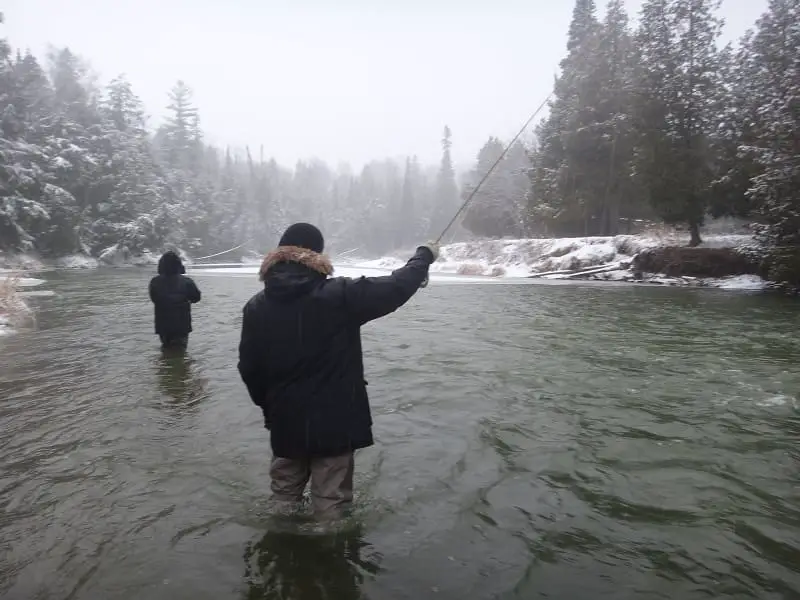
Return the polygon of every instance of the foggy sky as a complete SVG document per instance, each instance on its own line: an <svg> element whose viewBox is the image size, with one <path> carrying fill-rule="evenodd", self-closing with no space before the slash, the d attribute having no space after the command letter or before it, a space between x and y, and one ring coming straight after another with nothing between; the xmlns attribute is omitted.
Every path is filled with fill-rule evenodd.
<svg viewBox="0 0 800 600"><path fill-rule="evenodd" d="M422 162L438 162L442 128L447 123L453 131L453 156L459 168L467 168L490 134L509 139L551 90L554 75L565 52L566 34L574 1L570 0L211 0L6 0L2 7L6 20L0 32L16 48L29 48L43 60L48 44L68 47L90 61L103 83L125 72L156 126L164 114L169 89L179 77L191 85L208 141L221 145L264 147L264 153L291 167L298 158L320 157L332 166L347 160L356 168L369 159L417 154ZM768 0L724 0L722 13L727 23L725 39L737 39L765 9ZM636 17L643 0L626 0L631 17Z"/></svg>

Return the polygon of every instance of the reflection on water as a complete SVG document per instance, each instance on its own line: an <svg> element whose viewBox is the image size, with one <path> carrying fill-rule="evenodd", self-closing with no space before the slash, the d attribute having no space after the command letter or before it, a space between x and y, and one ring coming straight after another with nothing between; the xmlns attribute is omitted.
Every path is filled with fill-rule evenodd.
<svg viewBox="0 0 800 600"><path fill-rule="evenodd" d="M159 389L176 404L189 407L198 403L207 396L205 379L196 375L194 368L194 361L184 348L161 348L160 355L157 360L157 370Z"/></svg>
<svg viewBox="0 0 800 600"><path fill-rule="evenodd" d="M361 588L366 580L380 571L379 563L380 557L363 538L362 526L357 525L346 529L316 534L305 533L293 528L279 527L271 529L256 543L247 543L244 554L245 564L246 600L360 600L368 598Z"/></svg>

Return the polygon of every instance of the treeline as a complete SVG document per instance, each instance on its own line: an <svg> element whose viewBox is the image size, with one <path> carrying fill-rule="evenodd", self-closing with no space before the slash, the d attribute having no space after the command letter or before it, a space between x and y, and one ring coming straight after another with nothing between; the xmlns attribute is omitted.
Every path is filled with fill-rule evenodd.
<svg viewBox="0 0 800 600"><path fill-rule="evenodd" d="M634 30L620 0L609 1L601 20L594 0L577 0L547 118L538 124L534 145L515 144L481 189L461 222L466 231L480 237L551 235L615 235L639 219L684 226L699 244L703 221L710 216L736 216L754 221L760 240L769 248L800 248L800 27L800 0L770 0L767 11L736 46L720 47L719 0L646 0ZM503 140L488 139L459 189L450 156L451 131L443 129L441 164L425 167L415 159L373 161L356 174L346 167L333 170L321 161L301 161L289 170L257 151L236 152L207 145L189 87L180 81L169 94L168 117L158 131L149 132L141 103L123 76L101 89L95 83L88 65L66 49L51 52L44 66L32 54L15 52L6 41L0 41L0 249L37 252L43 255L139 253L177 246L196 256L216 253L244 243L242 250L262 252L274 244L280 231L293 220L309 220L322 225L332 251L358 250L360 254L382 254L439 234L469 193L504 150Z"/></svg>
<svg viewBox="0 0 800 600"><path fill-rule="evenodd" d="M750 220L772 266L767 273L772 279L800 281L800 0L770 0L766 12L736 46L719 47L722 22L718 15L721 0L645 0L636 29L631 28L622 0L611 0L600 20L594 0L576 0L566 50L552 94L549 116L537 125L535 146L525 149L520 146L511 161L521 165L524 151L530 161L530 184L525 194L511 186L512 198L487 189L467 215L466 225L479 234L492 236L539 235L568 236L625 234L633 221L657 221L683 227L689 232L692 246L701 243L701 228L706 218L728 216ZM498 150L493 140L480 152L479 165ZM492 182L519 171L512 167Z"/></svg>
<svg viewBox="0 0 800 600"><path fill-rule="evenodd" d="M290 170L259 153L223 151L204 142L199 114L188 86L179 81L169 94L168 117L157 131L149 133L142 104L123 76L101 89L95 85L89 66L67 48L51 52L44 68L33 54L14 52L8 43L0 40L0 250L33 251L48 258L76 253L94 256L137 255L175 246L197 256L211 254L244 244L239 254L249 251L262 252L275 244L281 231L294 220L309 220L322 225L332 251L359 249L360 253L377 254L416 243L437 234L458 208L459 194L450 154L451 132L445 127L442 139L442 161L438 167L424 168L413 156L399 164L393 160L373 161L355 175L346 167L335 172L320 160L300 161Z"/></svg>
<svg viewBox="0 0 800 600"><path fill-rule="evenodd" d="M576 0L566 51L555 86L549 117L537 126L537 146L529 151L533 164L526 216L528 232L543 229L557 235L616 234L626 219L655 219L687 228L695 245L701 242L700 230L707 216L745 217L754 222L760 239L769 246L800 246L800 0L770 0L767 11L736 46L719 47L722 22L718 15L720 0L645 0L635 31L631 28L621 0L611 0L601 21L593 0Z"/></svg>

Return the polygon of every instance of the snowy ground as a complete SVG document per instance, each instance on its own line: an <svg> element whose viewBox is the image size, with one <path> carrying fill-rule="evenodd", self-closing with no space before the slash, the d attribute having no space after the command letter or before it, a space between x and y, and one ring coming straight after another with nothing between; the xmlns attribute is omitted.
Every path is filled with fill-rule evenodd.
<svg viewBox="0 0 800 600"><path fill-rule="evenodd" d="M54 269L93 269L102 266L120 267L133 266L149 266L157 264L159 256L151 253L145 253L141 255L129 255L116 251L115 246L104 251L99 258L92 257L81 254L70 255L51 260L43 260L36 256L25 254L5 255L0 252L0 273L4 270L11 270L33 272ZM185 254L181 252L188 264Z"/></svg>
<svg viewBox="0 0 800 600"><path fill-rule="evenodd" d="M575 279L624 282L633 281L633 274L628 268L635 255L644 249L666 245L685 245L688 240L678 235L664 236L621 235L613 237L499 240L453 244L442 248L440 260L431 267L433 276L448 274L467 276L474 280L527 278L532 277L547 280L562 280ZM748 275L719 279L675 278L650 274L640 282L665 285L693 285L729 289L750 290L763 289L768 283L756 276ZM745 235L710 235L705 239L703 247L738 247L752 243L752 237ZM392 256L374 260L353 260L352 267L391 270L404 264L404 258Z"/></svg>
<svg viewBox="0 0 800 600"><path fill-rule="evenodd" d="M27 272L44 270L45 266L41 260L36 256L25 254L14 254L10 255L0 252L0 282L6 274L12 272Z"/></svg>
<svg viewBox="0 0 800 600"><path fill-rule="evenodd" d="M99 267L99 262L97 259L83 255L71 255L57 259L55 264L57 268L66 269L91 269Z"/></svg>
<svg viewBox="0 0 800 600"><path fill-rule="evenodd" d="M576 279L621 282L633 282L633 274L628 268L635 255L644 249L668 245L684 245L689 241L685 234L666 233L643 235L622 235L611 237L498 240L476 241L446 245L442 248L441 257L431 268L431 281L450 283L528 283L531 276L540 280L569 280ZM113 247L107 250L99 260L80 255L60 258L53 266L66 269L94 268L100 266L152 266L159 258L151 253L133 258ZM337 275L354 276L387 274L404 263L410 253L406 252L373 260L359 259L349 254L334 258ZM691 285L743 290L763 289L768 283L755 276L743 276L720 279L675 278L651 274L636 282L666 285ZM187 267L195 273L206 275L232 275L251 276L257 273L260 258L222 264L192 266L190 258L185 256ZM705 235L703 247L736 247L751 244L753 239L747 235ZM3 261L17 269L29 271L45 270L45 266L34 257L19 255Z"/></svg>
<svg viewBox="0 0 800 600"><path fill-rule="evenodd" d="M28 322L33 317L32 312L24 300L24 296L48 294L46 291L36 292L27 289L42 285L45 280L25 277L19 277L14 273L0 269L0 336L8 335L15 332L15 328Z"/></svg>
<svg viewBox="0 0 800 600"><path fill-rule="evenodd" d="M756 275L742 275L724 278L715 281L714 287L731 290L756 290L763 289L767 283L761 278Z"/></svg>
<svg viewBox="0 0 800 600"><path fill-rule="evenodd" d="M526 277L532 274L563 270L572 270L618 262L630 262L635 254L648 248L674 244L685 244L686 240L678 236L658 236L620 235L613 237L559 238L545 239L496 240L461 243L443 246L440 259L432 267L433 271L490 276ZM750 236L738 235L710 236L702 246L709 247L736 247L752 242ZM402 257L390 256L370 261L357 261L358 265L384 268L395 268L404 262Z"/></svg>
<svg viewBox="0 0 800 600"><path fill-rule="evenodd" d="M444 246L439 260L432 266L430 280L437 284L529 284L546 281L552 282L578 279L617 282L634 282L633 274L628 267L636 253L648 248L669 244L685 244L687 240L676 237L670 238L651 236L617 236L610 237L510 240L497 240L455 244ZM352 277L385 275L404 264L411 252L367 261L351 256L334 259L335 275ZM757 277L749 275L716 279L703 279L686 277L674 278L656 275L650 275L637 282L664 285L692 285L734 290L756 290L765 288L766 282ZM258 273L260 261L197 266L190 269L192 274L206 276L216 275L254 277ZM751 242L750 236L708 236L705 246L712 247L737 247Z"/></svg>

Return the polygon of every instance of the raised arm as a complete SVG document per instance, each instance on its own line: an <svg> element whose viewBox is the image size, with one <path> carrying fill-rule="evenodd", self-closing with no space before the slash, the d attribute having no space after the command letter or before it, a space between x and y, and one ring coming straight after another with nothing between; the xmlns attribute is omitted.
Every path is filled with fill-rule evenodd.
<svg viewBox="0 0 800 600"><path fill-rule="evenodd" d="M361 325L391 313L406 303L420 287L428 274L429 266L438 258L438 248L434 243L427 246L420 246L406 265L394 271L389 276L371 277L363 277L345 282L345 304L349 315Z"/></svg>

